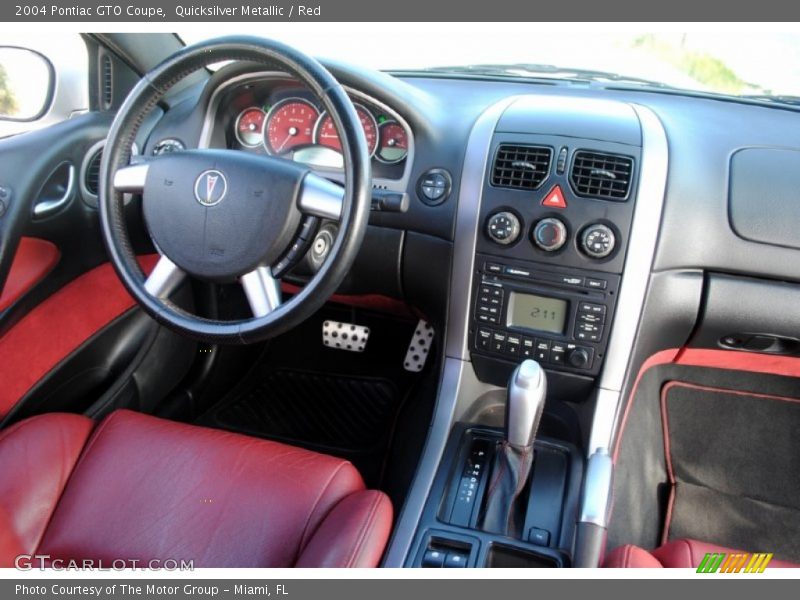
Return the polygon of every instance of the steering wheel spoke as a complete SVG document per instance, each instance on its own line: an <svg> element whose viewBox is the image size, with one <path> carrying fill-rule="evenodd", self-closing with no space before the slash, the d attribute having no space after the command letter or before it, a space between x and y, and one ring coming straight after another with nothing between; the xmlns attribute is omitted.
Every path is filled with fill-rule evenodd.
<svg viewBox="0 0 800 600"><path fill-rule="evenodd" d="M331 220L340 221L342 213L344 200L344 188L340 185L313 173L308 173L303 180L299 198L299 208L303 213Z"/></svg>
<svg viewBox="0 0 800 600"><path fill-rule="evenodd" d="M113 185L116 191L126 193L135 193L139 194L143 192L149 168L149 165L145 162L120 168L115 172L113 180Z"/></svg>
<svg viewBox="0 0 800 600"><path fill-rule="evenodd" d="M146 280L144 286L146 291L153 296L157 298L166 298L175 290L186 277L186 273L168 258L162 254L155 267Z"/></svg>
<svg viewBox="0 0 800 600"><path fill-rule="evenodd" d="M280 280L272 276L271 268L262 266L242 276L240 280L253 313L255 317L262 317L267 315L276 309L281 304L281 299Z"/></svg>

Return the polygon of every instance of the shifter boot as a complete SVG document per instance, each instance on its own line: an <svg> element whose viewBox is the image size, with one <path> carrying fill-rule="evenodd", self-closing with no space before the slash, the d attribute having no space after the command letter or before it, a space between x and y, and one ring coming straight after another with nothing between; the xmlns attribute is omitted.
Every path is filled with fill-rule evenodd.
<svg viewBox="0 0 800 600"><path fill-rule="evenodd" d="M521 510L517 505L517 500L527 482L531 469L534 453L533 446L515 446L504 440L497 448L495 453L486 494L486 499L481 528L488 532L520 538L521 523L524 517Z"/></svg>

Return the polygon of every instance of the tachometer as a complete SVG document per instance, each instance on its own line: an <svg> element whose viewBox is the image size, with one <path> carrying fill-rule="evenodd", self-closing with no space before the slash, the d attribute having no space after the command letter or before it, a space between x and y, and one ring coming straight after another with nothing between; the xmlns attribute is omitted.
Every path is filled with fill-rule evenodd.
<svg viewBox="0 0 800 600"><path fill-rule="evenodd" d="M397 121L387 120L380 125L379 130L379 143L376 158L380 161L387 164L395 164L405 159L408 153L408 136L406 130Z"/></svg>
<svg viewBox="0 0 800 600"><path fill-rule="evenodd" d="M235 127L235 135L240 144L246 147L255 147L261 144L263 140L263 134L265 115L264 111L257 107L252 107L244 110L237 116Z"/></svg>
<svg viewBox="0 0 800 600"><path fill-rule="evenodd" d="M311 145L314 141L314 127L319 118L319 111L309 102L301 98L287 98L274 105L266 116L263 135L265 148L269 154L281 155L302 146Z"/></svg>
<svg viewBox="0 0 800 600"><path fill-rule="evenodd" d="M332 118L325 112L323 112L314 130L314 140L317 144L341 151L341 143ZM378 146L378 130L376 121L372 114L363 106L359 104L354 104L356 111L364 131L367 141L367 145L370 156L373 156Z"/></svg>

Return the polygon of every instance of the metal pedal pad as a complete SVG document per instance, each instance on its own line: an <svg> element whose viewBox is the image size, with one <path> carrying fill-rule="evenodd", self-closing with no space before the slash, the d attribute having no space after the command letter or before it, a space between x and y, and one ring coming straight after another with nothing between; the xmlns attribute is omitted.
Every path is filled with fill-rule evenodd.
<svg viewBox="0 0 800 600"><path fill-rule="evenodd" d="M433 326L423 320L420 320L412 337L404 362L404 369L411 372L419 372L424 368L434 337L435 332Z"/></svg>
<svg viewBox="0 0 800 600"><path fill-rule="evenodd" d="M337 349L355 352L363 352L366 346L369 337L370 331L368 327L347 323L327 320L323 322L322 331L322 340L324 345L333 349Z"/></svg>

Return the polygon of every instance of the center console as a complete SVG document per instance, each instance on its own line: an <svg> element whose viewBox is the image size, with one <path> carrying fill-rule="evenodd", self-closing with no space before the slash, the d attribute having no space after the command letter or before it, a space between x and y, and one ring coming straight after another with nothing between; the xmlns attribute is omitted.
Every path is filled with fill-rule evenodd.
<svg viewBox="0 0 800 600"><path fill-rule="evenodd" d="M666 143L660 123L648 110L621 102L541 95L512 98L488 109L473 127L460 186L445 367L441 389L426 449L387 564L422 567L559 567L596 565L602 546L609 502L612 465L606 449L650 271L661 212L666 166ZM542 430L530 447L531 464L523 467L523 454L509 442L511 390L503 391L528 360L533 360L546 372L547 390ZM520 474L507 527L497 528L489 513L496 510L496 487L508 465ZM591 432L582 432L575 407L589 404L595 415ZM504 430L497 419L506 419Z"/></svg>
<svg viewBox="0 0 800 600"><path fill-rule="evenodd" d="M528 357L536 359L550 371L588 380L601 372L614 317L633 214L641 142L633 113L623 105L607 107L604 137L596 137L590 127L580 137L535 133L537 129L558 130L550 124L539 125L535 119L524 120L513 111L507 111L498 123L490 151L482 193L474 263L469 350L479 379L502 386L514 365ZM552 117L562 116L555 108ZM556 381L570 382L563 376Z"/></svg>

